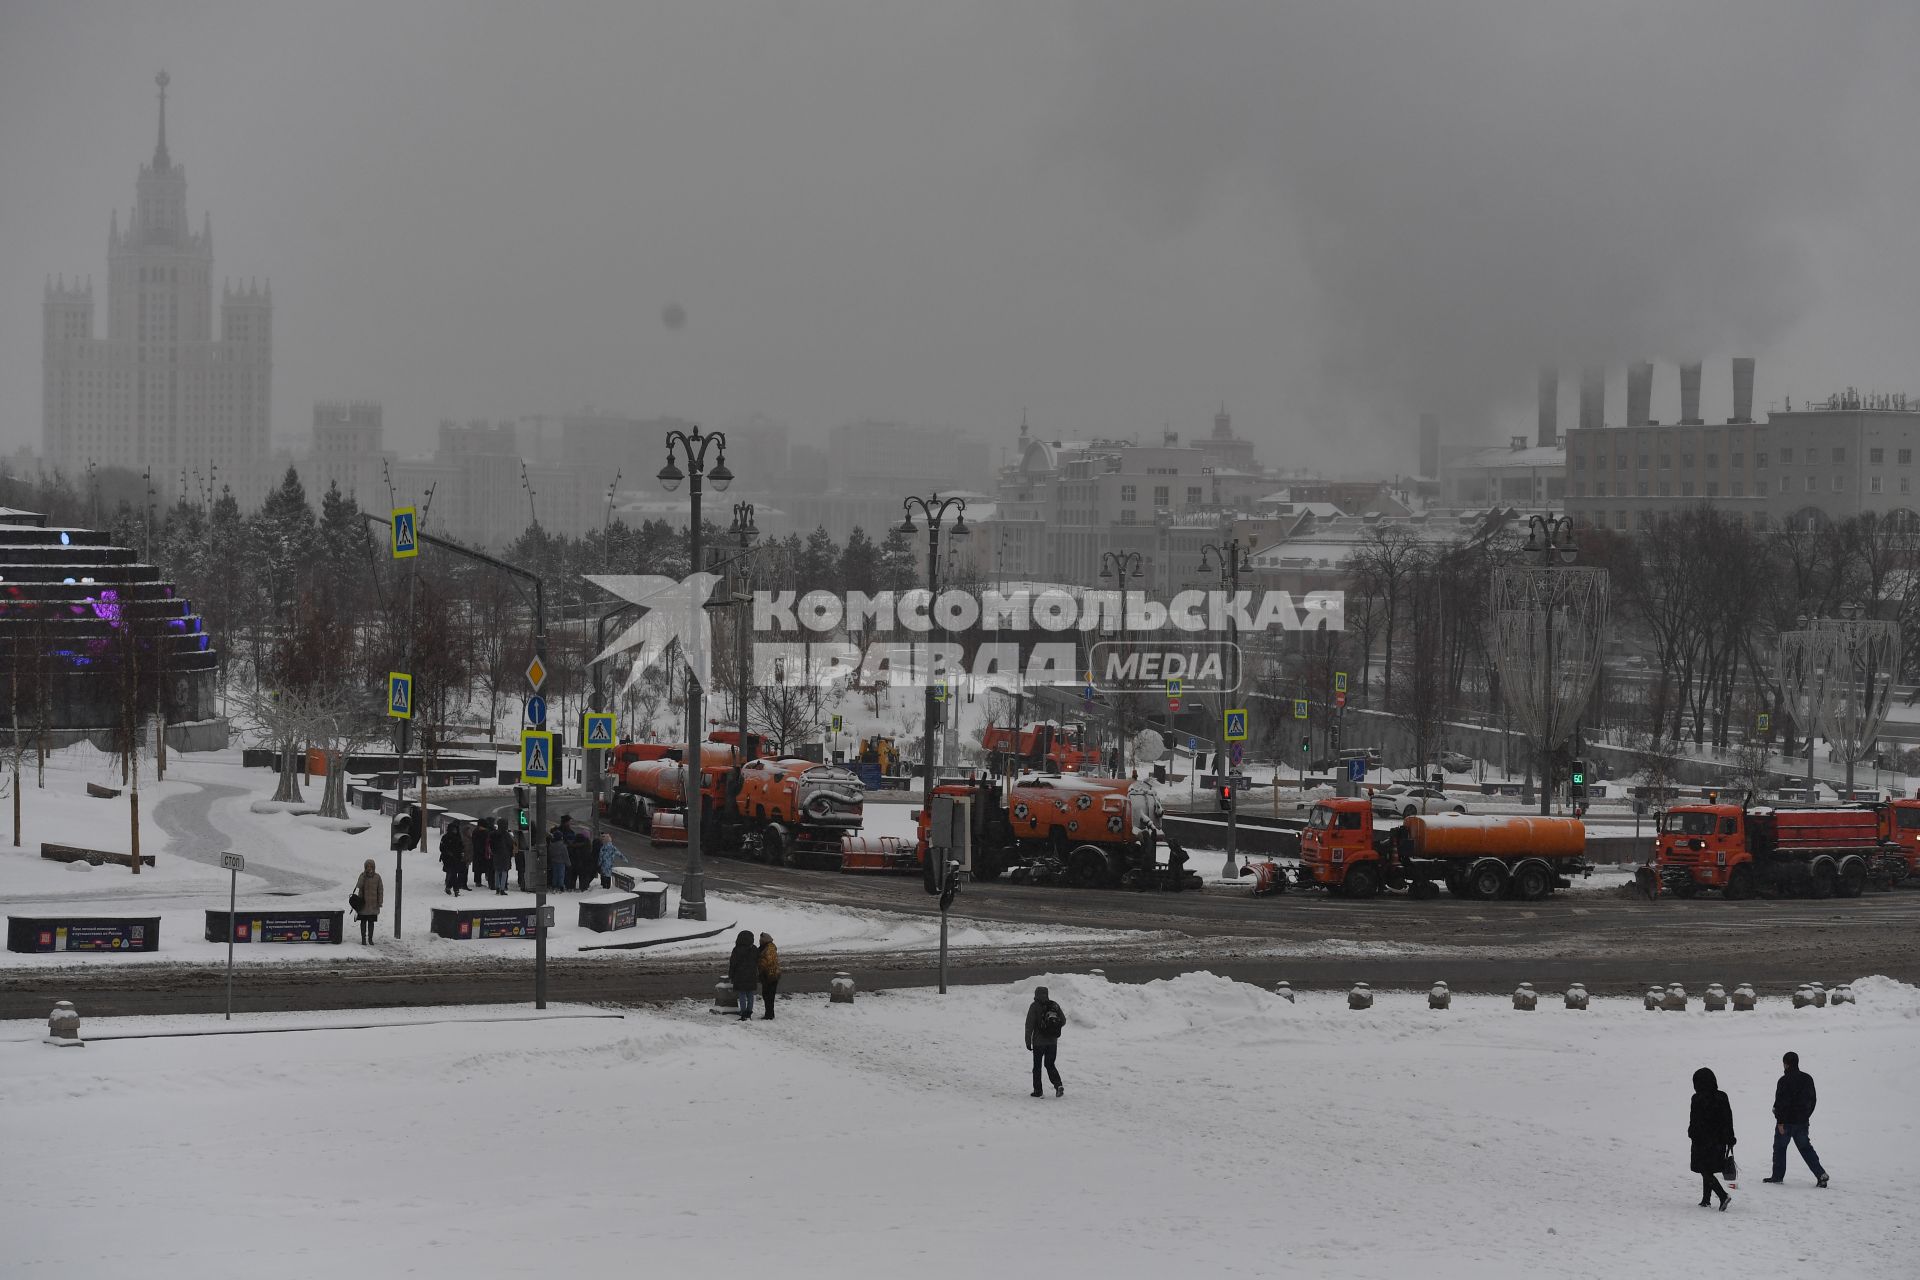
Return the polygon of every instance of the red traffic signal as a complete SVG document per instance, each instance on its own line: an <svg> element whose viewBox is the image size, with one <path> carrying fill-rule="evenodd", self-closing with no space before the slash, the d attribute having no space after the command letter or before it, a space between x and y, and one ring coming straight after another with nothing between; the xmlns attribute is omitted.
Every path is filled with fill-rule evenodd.
<svg viewBox="0 0 1920 1280"><path fill-rule="evenodd" d="M1231 784L1223 784L1218 789L1218 806L1221 811L1230 811L1233 806L1233 789Z"/></svg>

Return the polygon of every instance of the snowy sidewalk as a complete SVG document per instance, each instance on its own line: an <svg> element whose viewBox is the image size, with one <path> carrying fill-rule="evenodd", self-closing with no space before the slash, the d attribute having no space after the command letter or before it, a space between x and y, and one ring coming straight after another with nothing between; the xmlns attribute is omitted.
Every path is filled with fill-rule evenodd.
<svg viewBox="0 0 1920 1280"><path fill-rule="evenodd" d="M632 1270L705 1276L1300 1276L1375 1280L1833 1275L1856 1280L1911 1276L1919 1240L1907 1200L1920 1166L1908 1064L1920 1059L1920 991L1879 978L1856 982L1859 1005L1797 1012L1775 999L1753 1014L1650 1014L1629 1000L1519 1014L1498 998L1459 997L1446 1013L1394 992L1356 1014L1336 996L1304 993L1291 1005L1259 989L1200 974L1134 987L1078 976L1041 977L1070 1014L1061 1052L1066 1098L1029 1099L1020 1024L1032 984L863 996L850 1008L810 996L782 1001L777 1022L744 1024L689 1003L616 1021L474 1022L330 1033L117 1041L58 1051L29 1040L32 1024L0 1024L0 1145L26 1157L0 1165L11 1275L328 1276L369 1264L380 1274L539 1276ZM1685 1132L1691 1071L1711 1065L1731 1097L1745 1173L1728 1214L1699 1210ZM1793 1047L1822 1085L1814 1135L1835 1182L1822 1192L1796 1167L1784 1187L1762 1186L1779 1052ZM136 1175L102 1177L100 1152Z"/></svg>

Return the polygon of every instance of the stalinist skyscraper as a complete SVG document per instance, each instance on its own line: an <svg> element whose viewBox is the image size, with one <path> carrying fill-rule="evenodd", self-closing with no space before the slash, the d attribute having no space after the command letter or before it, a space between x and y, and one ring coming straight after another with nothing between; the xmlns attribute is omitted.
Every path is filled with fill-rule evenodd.
<svg viewBox="0 0 1920 1280"><path fill-rule="evenodd" d="M250 496L262 484L270 433L271 297L265 287L222 287L220 339L213 334L213 254L210 215L196 234L189 226L185 170L169 156L166 127L167 73L159 76L159 131L152 161L140 169L131 221L123 233L115 209L109 229L106 335L94 335L92 282L50 282L44 299L43 426L46 461L72 478L91 464L153 470L157 488L187 473L232 484L237 493Z"/></svg>

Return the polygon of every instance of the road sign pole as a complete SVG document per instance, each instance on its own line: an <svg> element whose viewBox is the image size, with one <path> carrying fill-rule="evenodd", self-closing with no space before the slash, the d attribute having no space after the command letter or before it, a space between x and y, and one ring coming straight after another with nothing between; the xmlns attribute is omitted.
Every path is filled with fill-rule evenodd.
<svg viewBox="0 0 1920 1280"><path fill-rule="evenodd" d="M234 944L238 926L237 915L237 874L244 866L244 855L222 852L221 863L230 873L230 903L227 924L228 957L226 991L226 1020L231 1021L234 965Z"/></svg>
<svg viewBox="0 0 1920 1280"><path fill-rule="evenodd" d="M547 997L548 926L547 889L551 872L538 876L535 888L536 900L536 932L534 998L535 1009L546 1009ZM547 642L543 582L536 576L533 581L535 597L535 659L541 667L545 667ZM547 786L537 788L535 829L532 839L539 842L539 850L544 856L549 848L547 841ZM534 849L530 840L528 863L535 866ZM547 872L543 855L539 860L540 871ZM555 763L549 755L549 770Z"/></svg>

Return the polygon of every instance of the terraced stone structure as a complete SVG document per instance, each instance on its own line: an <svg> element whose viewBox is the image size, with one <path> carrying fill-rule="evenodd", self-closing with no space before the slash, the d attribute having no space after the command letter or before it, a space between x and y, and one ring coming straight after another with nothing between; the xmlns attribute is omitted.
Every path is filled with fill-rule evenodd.
<svg viewBox="0 0 1920 1280"><path fill-rule="evenodd" d="M44 527L32 512L0 511L0 707L13 707L17 671L19 723L29 733L41 724L50 730L111 728L121 723L136 674L143 710L161 698L172 722L203 720L214 716L215 651L189 601L130 549L114 546L106 532Z"/></svg>

